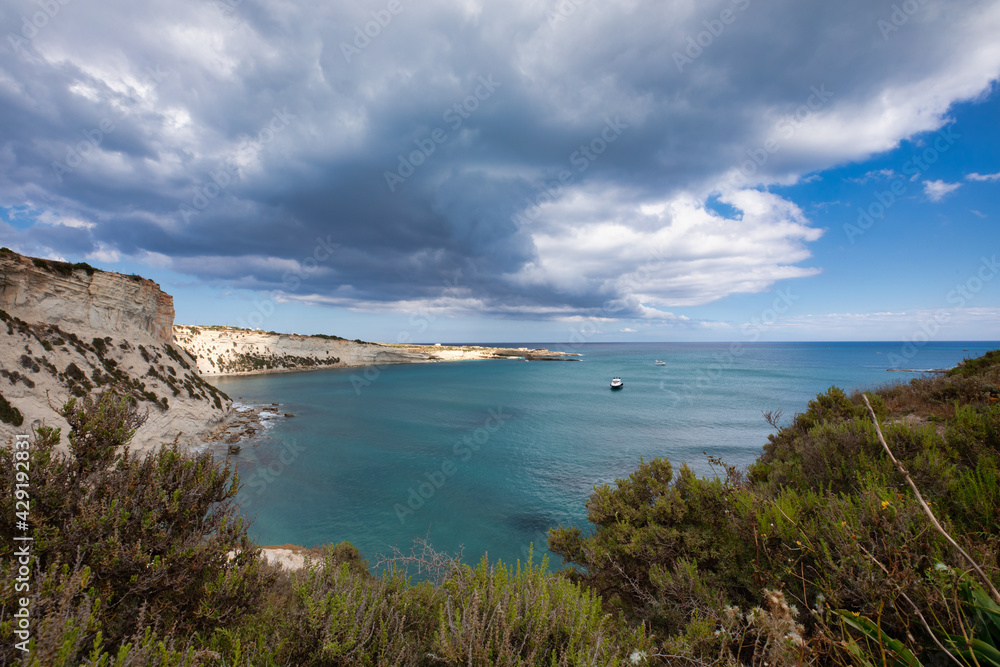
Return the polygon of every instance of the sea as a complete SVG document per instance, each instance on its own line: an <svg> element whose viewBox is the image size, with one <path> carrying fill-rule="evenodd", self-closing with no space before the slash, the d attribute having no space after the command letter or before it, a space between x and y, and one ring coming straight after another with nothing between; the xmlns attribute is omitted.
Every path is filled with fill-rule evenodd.
<svg viewBox="0 0 1000 667"><path fill-rule="evenodd" d="M230 459L237 465L242 486L237 498L258 544L315 546L349 540L373 566L396 553L409 554L417 539L473 565L484 557L509 563L548 556L551 569L562 568L561 559L547 551L547 530L559 526L576 526L588 532L586 504L595 487L626 477L644 460L667 457L676 470L685 464L702 476L715 474L709 456L743 468L758 458L773 428L765 421L764 411L781 412L779 423L788 423L813 397L835 385L846 390L875 388L893 382L908 382L923 371L948 368L1000 346L997 342L929 342L922 344L880 343L650 343L561 345L513 343L507 347L542 347L579 353L576 361L491 360L384 366L217 378L213 381L242 406L279 404L279 411L295 417L267 420L267 429ZM611 378L621 377L625 388L613 392Z"/></svg>

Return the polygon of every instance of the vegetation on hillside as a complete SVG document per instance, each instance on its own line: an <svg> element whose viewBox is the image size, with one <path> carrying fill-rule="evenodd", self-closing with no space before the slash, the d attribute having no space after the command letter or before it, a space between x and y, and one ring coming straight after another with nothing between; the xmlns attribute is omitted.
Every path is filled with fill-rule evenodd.
<svg viewBox="0 0 1000 667"><path fill-rule="evenodd" d="M53 449L58 433L42 428L30 448L31 512L36 560L31 589L34 639L28 659L14 650L14 499L7 493L0 500L0 662L42 665L613 665L617 664L754 665L1000 665L1000 601L989 591L1000 579L1000 354L992 353L946 374L867 392L888 446L906 469L905 475L887 456L863 396L831 388L770 437L761 457L745 471L714 461L718 476L704 479L661 458L643 462L630 477L597 489L586 506L593 529L557 528L550 533L550 548L573 566L551 575L545 563L465 565L429 551L389 563L377 578L350 544L326 547L322 561L293 574L262 564L232 503L240 480L227 465L169 447L140 459L129 453L127 442L142 417L134 400L113 390L72 402L63 409L71 428L69 455ZM934 526L909 482L915 484L944 529L985 572L985 579L970 572L970 563ZM414 584L399 566L413 560L435 565L436 579ZM0 474L7 489L14 487L13 451L0 448Z"/></svg>
<svg viewBox="0 0 1000 667"><path fill-rule="evenodd" d="M65 331L57 325L40 323L30 324L0 309L0 337L7 336L6 344L26 350L19 360L20 370L0 369L0 376L13 384L20 383L33 390L36 384L32 376L44 372L62 384L72 397L83 398L93 391L111 387L130 394L137 400L154 404L161 411L169 408L168 396L160 396L154 391L157 387L146 379L151 377L162 382L176 397L184 390L190 398L208 401L223 410L223 400L230 400L226 394L204 380L187 360L184 354L170 344L155 345L148 348L140 344L137 349L149 366L146 374L139 376L122 367L124 353L134 351L133 343L125 339L116 342L112 337L94 337L89 344L74 333ZM51 354L57 350L73 350L79 356L60 369L51 360L58 362L61 355ZM0 401L0 420L8 414ZM34 344L41 346L42 350L31 350Z"/></svg>
<svg viewBox="0 0 1000 667"><path fill-rule="evenodd" d="M306 368L308 369L326 366L334 366L340 363L340 357L328 357L322 358L315 356L306 357L286 354L280 355L268 351L263 353L253 352L241 352L219 357L216 365L220 373L229 373Z"/></svg>
<svg viewBox="0 0 1000 667"><path fill-rule="evenodd" d="M23 415L17 408L13 406L0 393L0 421L8 423L16 427L23 425Z"/></svg>
<svg viewBox="0 0 1000 667"><path fill-rule="evenodd" d="M969 565L933 528L904 478L881 447L874 424L859 392L849 396L833 386L769 439L762 456L745 472L720 464L720 476L714 479L699 478L683 465L677 475L665 459L643 463L629 478L596 490L587 507L594 532L586 536L577 528L552 530L549 547L579 567L566 575L600 592L606 603L665 640L669 652L699 663L853 664L866 654L873 663L882 664L882 647L862 647L863 637L843 623L837 609L874 621L886 636L901 639L916 656L935 653L934 636L967 632L965 611L955 602L961 582L970 582ZM1000 356L993 353L940 377L918 379L872 392L871 402L891 447L951 534L997 582L1000 546ZM787 632L778 636L766 624L787 616Z"/></svg>
<svg viewBox="0 0 1000 667"><path fill-rule="evenodd" d="M264 334L274 336L297 336L307 338L317 338L325 340L338 341L347 341L348 339L335 335L318 333L316 334L302 334L278 332L273 330L265 331L258 329L225 325L177 325L181 330L178 336L186 341L192 340L192 334L196 334L203 330L206 331L230 331L254 334ZM367 344L366 342L356 338L353 342Z"/></svg>
<svg viewBox="0 0 1000 667"><path fill-rule="evenodd" d="M84 270L90 277L99 270L84 262L72 263L55 260L48 260L37 258L32 258L33 265L37 268L65 277L71 277L74 271L79 270Z"/></svg>

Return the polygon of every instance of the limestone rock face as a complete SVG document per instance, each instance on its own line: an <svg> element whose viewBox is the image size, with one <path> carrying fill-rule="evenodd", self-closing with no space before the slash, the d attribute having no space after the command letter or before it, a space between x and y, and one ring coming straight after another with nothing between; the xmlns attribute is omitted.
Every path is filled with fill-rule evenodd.
<svg viewBox="0 0 1000 667"><path fill-rule="evenodd" d="M31 258L5 253L0 255L0 308L28 322L47 322L81 335L104 336L117 334L123 336L144 335L159 343L169 343L172 339L172 328L174 316L173 297L161 291L155 282L143 278L102 271L70 270L68 265L41 260L39 264L54 267L47 269L37 265Z"/></svg>
<svg viewBox="0 0 1000 667"><path fill-rule="evenodd" d="M62 429L62 445L67 444L68 426L58 411L68 400L114 386L131 394L149 417L132 439L132 450L142 450L176 439L181 445L201 445L203 437L232 412L230 398L200 377L195 360L172 341L173 299L150 280L61 263L37 260L4 251L0 252L0 444L18 434L27 434L35 421Z"/></svg>
<svg viewBox="0 0 1000 667"><path fill-rule="evenodd" d="M578 354L523 348L514 349L474 346L407 345L352 341L333 336L309 336L214 326L174 325L175 342L195 358L202 376L264 373L292 370L307 370L336 367L380 366L398 364L497 359L573 360Z"/></svg>
<svg viewBox="0 0 1000 667"><path fill-rule="evenodd" d="M437 360L429 351L386 346L381 344L351 341L330 337L285 334L221 327L203 327L187 325L174 325L174 336L177 343L196 358L199 370L204 375L224 375L262 373L286 370L302 370L337 367L423 362Z"/></svg>

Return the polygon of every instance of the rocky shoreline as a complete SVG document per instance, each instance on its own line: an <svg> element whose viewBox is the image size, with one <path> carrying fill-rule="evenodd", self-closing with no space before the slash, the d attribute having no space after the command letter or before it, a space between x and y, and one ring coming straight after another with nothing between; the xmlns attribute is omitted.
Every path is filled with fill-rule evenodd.
<svg viewBox="0 0 1000 667"><path fill-rule="evenodd" d="M296 545L286 544L261 547L261 555L269 564L282 567L287 570L299 570L314 562L320 562L323 558L323 550L319 548L307 548Z"/></svg>
<svg viewBox="0 0 1000 667"><path fill-rule="evenodd" d="M239 447L252 442L258 435L268 429L268 422L295 417L294 414L280 410L280 404L274 403L267 405L241 404L237 402L228 416L210 432L200 437L205 444L223 444L228 446L230 453L237 453Z"/></svg>

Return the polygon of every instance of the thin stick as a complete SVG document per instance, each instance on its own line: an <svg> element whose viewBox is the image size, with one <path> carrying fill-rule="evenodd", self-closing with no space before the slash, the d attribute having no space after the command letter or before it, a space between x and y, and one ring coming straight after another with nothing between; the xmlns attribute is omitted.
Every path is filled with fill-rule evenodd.
<svg viewBox="0 0 1000 667"><path fill-rule="evenodd" d="M861 394L873 420L879 440L891 460L902 474L913 491L920 505L929 518L933 525L960 553L970 564L990 590L996 602L1000 604L1000 593L994 586L989 578L976 562L943 528L925 501L917 486L913 481L908 472L893 454L882 434L878 420L866 394Z"/></svg>
<svg viewBox="0 0 1000 667"><path fill-rule="evenodd" d="M944 647L917 606L906 594L901 585L897 585L897 592L909 603L931 637L934 642L942 652L946 653L959 667L966 667L966 665L958 660L955 656ZM859 544L859 548L865 553L867 557L881 569L888 579L890 574L886 567L874 557L872 553Z"/></svg>

